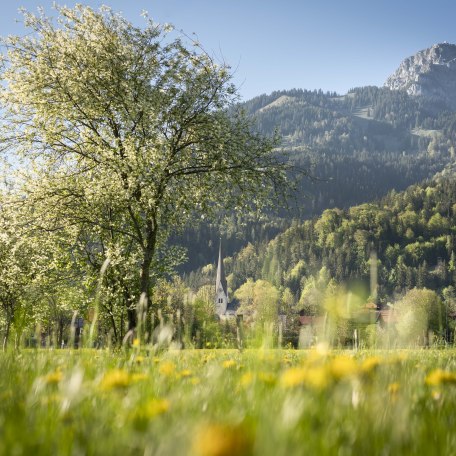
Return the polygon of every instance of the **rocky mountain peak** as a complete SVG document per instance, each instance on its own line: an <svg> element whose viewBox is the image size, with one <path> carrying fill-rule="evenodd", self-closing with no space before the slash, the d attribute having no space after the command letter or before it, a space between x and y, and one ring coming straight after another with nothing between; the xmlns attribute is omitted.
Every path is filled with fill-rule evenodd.
<svg viewBox="0 0 456 456"><path fill-rule="evenodd" d="M393 90L406 90L409 95L421 96L438 101L442 101L450 108L456 110L456 45L445 42L434 45L427 49L419 51L414 55L405 59L400 65L396 72L387 79L385 86Z"/></svg>

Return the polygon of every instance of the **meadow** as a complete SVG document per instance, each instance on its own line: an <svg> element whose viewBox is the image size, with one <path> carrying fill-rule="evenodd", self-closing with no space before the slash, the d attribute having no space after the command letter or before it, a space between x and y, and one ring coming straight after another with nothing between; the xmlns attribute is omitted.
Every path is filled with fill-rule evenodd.
<svg viewBox="0 0 456 456"><path fill-rule="evenodd" d="M369 454L453 454L456 447L455 421L456 391L456 349L433 349L389 351L334 351L322 346L307 350L170 350L157 354L138 346L128 351L117 352L105 350L54 350L42 349L3 353L0 357L0 454L109 455L147 454L152 455L186 455L213 456L218 455Z"/></svg>

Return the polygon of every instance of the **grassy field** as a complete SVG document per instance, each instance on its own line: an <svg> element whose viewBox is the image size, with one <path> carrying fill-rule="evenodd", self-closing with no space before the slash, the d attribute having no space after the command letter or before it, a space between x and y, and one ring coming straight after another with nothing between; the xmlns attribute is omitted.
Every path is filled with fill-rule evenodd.
<svg viewBox="0 0 456 456"><path fill-rule="evenodd" d="M456 446L456 349L359 352L328 351L323 348L305 351L273 350L269 351L201 350L167 351L158 356L137 348L132 351L118 353L90 350L43 350L0 354L0 454L97 455L157 454L162 455L269 455L336 454L341 455L454 454Z"/></svg>

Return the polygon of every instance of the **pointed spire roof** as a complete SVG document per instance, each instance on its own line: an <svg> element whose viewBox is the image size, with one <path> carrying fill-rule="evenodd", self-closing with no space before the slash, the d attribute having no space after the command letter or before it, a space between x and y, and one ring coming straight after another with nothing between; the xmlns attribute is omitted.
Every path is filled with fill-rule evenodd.
<svg viewBox="0 0 456 456"><path fill-rule="evenodd" d="M217 271L216 282L216 293L220 286L221 286L227 297L228 295L227 284L224 267L222 255L222 249L221 240L220 238L219 251L219 255Z"/></svg>

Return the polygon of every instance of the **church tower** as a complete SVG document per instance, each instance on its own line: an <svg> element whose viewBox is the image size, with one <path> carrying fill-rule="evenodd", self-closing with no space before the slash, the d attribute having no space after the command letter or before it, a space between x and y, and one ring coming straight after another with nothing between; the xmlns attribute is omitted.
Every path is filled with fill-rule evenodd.
<svg viewBox="0 0 456 456"><path fill-rule="evenodd" d="M215 307L217 315L225 315L227 310L228 302L228 291L223 262L221 245L221 241L220 239L219 255L216 280L215 289Z"/></svg>

